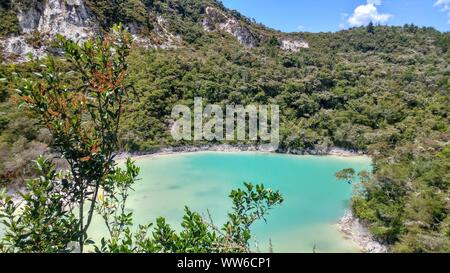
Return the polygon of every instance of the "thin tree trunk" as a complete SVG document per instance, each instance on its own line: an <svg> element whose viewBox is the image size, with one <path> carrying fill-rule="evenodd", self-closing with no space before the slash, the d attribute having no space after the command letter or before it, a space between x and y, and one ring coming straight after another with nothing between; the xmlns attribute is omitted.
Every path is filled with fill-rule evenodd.
<svg viewBox="0 0 450 273"><path fill-rule="evenodd" d="M83 190L82 190L80 195L80 199L79 216L80 225L79 232L80 230L79 241L80 253L83 253L84 244L84 240L85 234L83 224L83 220L84 214L83 216L84 210L84 197Z"/></svg>
<svg viewBox="0 0 450 273"><path fill-rule="evenodd" d="M99 187L99 182L97 182L96 185L92 201L91 200L91 205L88 213L88 217L86 225L84 227L83 233L87 233L87 231L91 223L95 207L96 200L98 195Z"/></svg>

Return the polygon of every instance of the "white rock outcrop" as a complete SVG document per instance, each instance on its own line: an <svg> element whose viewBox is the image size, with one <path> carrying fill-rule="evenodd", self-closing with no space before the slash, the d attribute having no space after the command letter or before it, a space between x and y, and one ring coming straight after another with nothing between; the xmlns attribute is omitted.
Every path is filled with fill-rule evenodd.
<svg viewBox="0 0 450 273"><path fill-rule="evenodd" d="M366 226L350 212L347 212L340 220L337 226L338 230L342 232L348 239L353 241L363 252L370 253L386 253L390 250L387 247L377 242L369 232Z"/></svg>
<svg viewBox="0 0 450 273"><path fill-rule="evenodd" d="M40 18L37 30L42 33L47 33L51 35L58 33L74 40L85 40L92 36L98 32L98 24L93 20L93 16L87 9L82 0L47 0Z"/></svg>
<svg viewBox="0 0 450 273"><path fill-rule="evenodd" d="M307 42L300 40L289 39L285 39L281 41L281 49L290 51L294 52L298 52L299 51L303 48L309 48L309 44Z"/></svg>
<svg viewBox="0 0 450 273"><path fill-rule="evenodd" d="M11 37L6 39L2 44L4 51L8 54L12 54L22 56L18 59L23 59L27 56L26 55L30 53L34 56L42 56L44 53L44 49L40 47L41 48L34 48L27 43L25 36L17 36L15 37Z"/></svg>
<svg viewBox="0 0 450 273"><path fill-rule="evenodd" d="M247 47L252 47L256 46L256 40L254 36L249 29L239 23L238 20L213 7L208 7L205 9L206 15L203 21L203 27L205 31L212 31L219 30L224 31L232 35L242 44Z"/></svg>
<svg viewBox="0 0 450 273"><path fill-rule="evenodd" d="M93 36L98 33L99 27L92 14L90 13L82 0L48 0L44 1L37 1L28 7L20 10L17 16L19 24L21 28L21 35L7 38L1 43L6 53L20 56L19 60L24 59L27 54L31 53L36 56L40 57L44 54L45 48L41 47L37 48L32 46L27 43L27 37L33 33L37 33L43 41L53 38L58 33L77 41L83 41Z"/></svg>

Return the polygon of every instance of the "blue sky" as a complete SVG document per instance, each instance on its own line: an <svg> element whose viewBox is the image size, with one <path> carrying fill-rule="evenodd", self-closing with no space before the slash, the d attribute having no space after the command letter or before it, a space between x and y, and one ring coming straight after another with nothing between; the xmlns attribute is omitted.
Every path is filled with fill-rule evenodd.
<svg viewBox="0 0 450 273"><path fill-rule="evenodd" d="M336 31L354 26L364 25L371 21L382 24L391 25L403 25L406 23L413 23L420 26L431 26L441 31L450 31L450 0L221 0L226 7L237 10L248 17L253 18L258 22L262 23L272 28L288 32L303 31L315 32L326 31Z"/></svg>

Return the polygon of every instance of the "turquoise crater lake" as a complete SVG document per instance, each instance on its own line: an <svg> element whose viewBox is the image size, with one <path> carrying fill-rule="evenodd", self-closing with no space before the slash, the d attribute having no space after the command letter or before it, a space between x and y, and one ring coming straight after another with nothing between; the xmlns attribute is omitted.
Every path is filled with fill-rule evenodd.
<svg viewBox="0 0 450 273"><path fill-rule="evenodd" d="M228 197L230 190L242 186L243 182L263 183L266 187L278 190L283 194L285 200L283 204L270 212L267 223L258 222L253 228L252 246L256 239L260 252L269 251L269 240L271 240L274 252L312 252L314 247L319 252L358 252L357 247L336 230L336 224L348 209L352 191L351 185L335 180L334 173L344 168L353 168L358 171L371 168L371 160L367 157L307 156L301 156L247 152L235 153L202 152L149 157L138 159L137 164L141 169L141 174L128 203L128 207L132 210L137 224L147 223L154 220L159 216L164 216L174 228L180 228L184 205L205 215L209 209L216 225L225 223L227 211L231 209L231 202ZM94 238L101 234L105 234L101 220L96 218L90 232Z"/></svg>

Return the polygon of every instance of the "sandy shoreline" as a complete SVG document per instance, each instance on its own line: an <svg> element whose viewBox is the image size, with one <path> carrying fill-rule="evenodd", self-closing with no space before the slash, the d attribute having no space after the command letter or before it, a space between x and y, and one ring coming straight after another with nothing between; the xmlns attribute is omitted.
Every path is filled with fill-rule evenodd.
<svg viewBox="0 0 450 273"><path fill-rule="evenodd" d="M269 149L264 146L246 145L228 145L224 144L222 145L212 145L194 146L172 147L158 149L154 151L129 153L118 153L115 159L118 161L122 161L128 158L136 160L147 158L153 158L166 155L184 154L202 152L227 152L231 153L236 152L256 152L272 154L304 155L319 156L332 156L349 158L367 156L366 152L349 150L337 148L333 148L321 150L304 150L292 149L277 151Z"/></svg>

